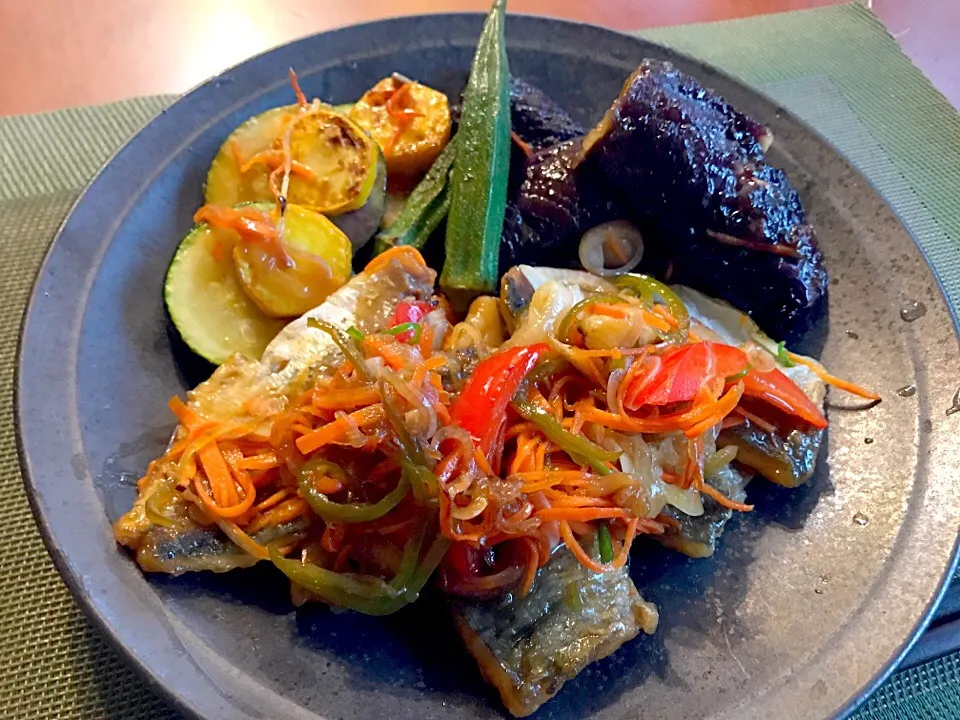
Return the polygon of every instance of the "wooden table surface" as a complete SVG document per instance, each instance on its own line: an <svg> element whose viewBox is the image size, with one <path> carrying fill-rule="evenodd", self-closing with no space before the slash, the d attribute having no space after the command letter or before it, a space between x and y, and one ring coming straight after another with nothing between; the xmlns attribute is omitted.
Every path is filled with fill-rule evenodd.
<svg viewBox="0 0 960 720"><path fill-rule="evenodd" d="M182 92L221 70L263 50L309 34L344 25L401 14L487 9L489 0L282 0L0 0L0 115L29 113L149 94ZM624 30L715 20L830 5L837 0L510 0L510 10L580 20ZM955 37L960 24L960 3L955 0L867 0L907 53L956 107L960 106L960 46Z"/></svg>

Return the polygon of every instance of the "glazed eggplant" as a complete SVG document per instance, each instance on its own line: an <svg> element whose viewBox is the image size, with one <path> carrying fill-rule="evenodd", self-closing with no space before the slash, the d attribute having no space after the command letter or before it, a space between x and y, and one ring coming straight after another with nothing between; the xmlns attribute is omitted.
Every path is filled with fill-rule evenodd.
<svg viewBox="0 0 960 720"><path fill-rule="evenodd" d="M538 88L520 78L512 77L510 90L512 130L533 149L538 151L584 135L586 129L559 105Z"/></svg>
<svg viewBox="0 0 960 720"><path fill-rule="evenodd" d="M600 173L607 191L615 195L647 239L646 266L672 282L688 285L723 299L748 312L766 332L779 337L792 336L808 328L824 309L828 282L824 260L797 193L782 170L768 164L763 153L771 138L768 131L692 78L664 62L645 60L624 84L621 95L583 142L584 156L575 173Z"/></svg>
<svg viewBox="0 0 960 720"><path fill-rule="evenodd" d="M624 218L626 214L613 195L608 192L597 175L589 169L579 170L578 164L582 155L582 138L569 140L536 153L528 163L523 181L515 198L508 205L507 219L502 236L500 262L501 272L517 264L540 264L547 258L555 267L579 267L579 241L584 232L603 223Z"/></svg>

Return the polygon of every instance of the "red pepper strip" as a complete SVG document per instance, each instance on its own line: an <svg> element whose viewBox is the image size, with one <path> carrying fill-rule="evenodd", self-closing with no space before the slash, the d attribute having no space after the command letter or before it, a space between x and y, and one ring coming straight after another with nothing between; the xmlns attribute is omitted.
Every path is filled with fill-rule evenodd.
<svg viewBox="0 0 960 720"><path fill-rule="evenodd" d="M550 349L544 342L536 345L514 347L490 356L478 364L463 390L450 408L451 421L469 432L488 461L502 424L506 421L506 407L518 390L522 381L535 365Z"/></svg>
<svg viewBox="0 0 960 720"><path fill-rule="evenodd" d="M724 379L737 376L749 367L749 359L744 351L736 347L724 344L710 342L705 344L709 344L713 350L715 358L715 365L714 372L715 376Z"/></svg>
<svg viewBox="0 0 960 720"><path fill-rule="evenodd" d="M693 400L706 380L711 365L713 365L712 350L706 343L694 343L666 351L661 357L662 363L659 372L655 371L655 377L644 383L642 388L630 394L627 400L627 406L633 408L645 405L665 405Z"/></svg>
<svg viewBox="0 0 960 720"><path fill-rule="evenodd" d="M437 307L428 302L418 301L402 301L397 306L390 327L394 327L409 322L414 323L418 323L428 314ZM396 336L397 340L401 342L407 342L413 337L414 331L409 330Z"/></svg>
<svg viewBox="0 0 960 720"><path fill-rule="evenodd" d="M827 420L817 406L803 393L801 389L779 370L774 369L763 373L751 371L743 378L744 388L744 397L751 397L759 399L789 414L800 418L816 428L826 428Z"/></svg>
<svg viewBox="0 0 960 720"><path fill-rule="evenodd" d="M690 344L669 350L661 356L647 358L644 362L649 368L648 373L640 377L626 393L624 403L629 409L636 409L643 405L665 405L693 400L705 384L715 377L723 379L740 374L748 365L748 359L745 353L737 347L706 341Z"/></svg>

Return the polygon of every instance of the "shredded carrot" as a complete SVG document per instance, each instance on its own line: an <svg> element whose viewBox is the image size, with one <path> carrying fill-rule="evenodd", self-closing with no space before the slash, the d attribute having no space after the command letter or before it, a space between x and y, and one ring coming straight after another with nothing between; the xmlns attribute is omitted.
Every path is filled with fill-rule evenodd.
<svg viewBox="0 0 960 720"><path fill-rule="evenodd" d="M209 443L198 454L213 491L213 498L207 493L200 475L194 476L194 489L208 511L222 518L236 518L247 512L253 505L256 495L256 489L247 474L241 471L235 474L240 483L245 496L240 500L234 478L216 443Z"/></svg>
<svg viewBox="0 0 960 720"><path fill-rule="evenodd" d="M308 180L314 180L318 177L310 167L294 159L286 157L281 150L268 149L255 154L245 161L239 168L241 173L246 173L256 164L265 164L273 172L283 168L285 163L289 162L291 173L303 177Z"/></svg>
<svg viewBox="0 0 960 720"><path fill-rule="evenodd" d="M646 324L662 332L668 332L675 327L669 323L666 319L655 313L641 308L641 316Z"/></svg>
<svg viewBox="0 0 960 720"><path fill-rule="evenodd" d="M575 507L562 507L556 508L550 507L538 511L535 516L544 522L556 520L573 520L588 521L611 518L623 518L627 516L626 509L614 507L598 508L587 507L583 508Z"/></svg>
<svg viewBox="0 0 960 720"><path fill-rule="evenodd" d="M589 556L574 536L569 524L565 521L559 522L560 534L565 544L578 560L583 565L593 572L598 573L602 573L606 571L606 567Z"/></svg>
<svg viewBox="0 0 960 720"><path fill-rule="evenodd" d="M707 483L704 483L701 489L702 492L710 497L724 507L734 510L744 512L748 512L753 510L755 506L737 502L727 497L718 490Z"/></svg>
<svg viewBox="0 0 960 720"><path fill-rule="evenodd" d="M190 407L178 396L173 396L167 405L181 423L188 428L198 425L204 420L203 416Z"/></svg>
<svg viewBox="0 0 960 720"><path fill-rule="evenodd" d="M349 409L374 404L380 401L380 394L378 389L374 387L363 387L359 388L329 389L318 389L313 395L311 403L314 408L328 410L334 410Z"/></svg>
<svg viewBox="0 0 960 720"><path fill-rule="evenodd" d="M528 594L532 587L536 577L537 572L540 566L540 554L538 544L533 538L525 537L520 540L525 543L528 555L528 560L526 565L524 575L519 590L519 595L522 597Z"/></svg>
<svg viewBox="0 0 960 720"><path fill-rule="evenodd" d="M435 334L435 331L432 325L428 323L423 323L421 327L421 332L419 342L419 349L421 353L421 357L426 358L432 353Z"/></svg>
<svg viewBox="0 0 960 720"><path fill-rule="evenodd" d="M564 508L583 508L588 507L609 508L613 507L612 502L604 498L596 497L572 495L565 492L553 491L545 488L545 493L550 500L553 507Z"/></svg>
<svg viewBox="0 0 960 720"><path fill-rule="evenodd" d="M276 505L285 498L286 498L289 493L288 489L280 489L264 500L254 506L254 510L257 512L263 512Z"/></svg>
<svg viewBox="0 0 960 720"><path fill-rule="evenodd" d="M511 138L528 160L532 158L534 154L533 148L527 143L515 132L511 130Z"/></svg>
<svg viewBox="0 0 960 720"><path fill-rule="evenodd" d="M803 356L787 351L787 355L793 362L804 365L809 368L824 382L848 393L870 400L880 400L880 395L846 380L837 377L828 372L823 365Z"/></svg>
<svg viewBox="0 0 960 720"><path fill-rule="evenodd" d="M309 454L326 445L344 439L348 430L347 422L337 419L307 434L300 436L295 442L297 449L304 454ZM384 416L382 405L378 404L359 409L348 416L351 421L361 428L369 427L376 424L382 420Z"/></svg>
<svg viewBox="0 0 960 720"><path fill-rule="evenodd" d="M711 414L706 418L695 423L684 431L687 437L694 437L700 435L716 425L720 424L725 417L735 410L745 388L742 382L739 382L721 398L707 406Z"/></svg>
<svg viewBox="0 0 960 720"><path fill-rule="evenodd" d="M679 328L679 323L665 305L655 304L652 311L668 322L673 329Z"/></svg>
<svg viewBox="0 0 960 720"><path fill-rule="evenodd" d="M495 476L496 474L491 467L489 462L485 455L478 447L474 447L474 455L477 465L481 472L482 472L489 476Z"/></svg>
<svg viewBox="0 0 960 720"><path fill-rule="evenodd" d="M752 424L769 433L776 433L776 427L765 420L741 407L737 407L734 412L741 416Z"/></svg>
<svg viewBox="0 0 960 720"><path fill-rule="evenodd" d="M288 69L289 78L299 106L304 107L309 103L300 86L296 72L295 72L292 67Z"/></svg>
<svg viewBox="0 0 960 720"><path fill-rule="evenodd" d="M221 507L235 505L238 497L234 481L226 462L216 442L212 442L200 449L198 455L211 487L215 504Z"/></svg>
<svg viewBox="0 0 960 720"><path fill-rule="evenodd" d="M365 349L383 358L387 365L394 370L401 370L405 368L408 362L407 357L394 349L393 343L382 340L374 336L368 336L361 342Z"/></svg>
<svg viewBox="0 0 960 720"><path fill-rule="evenodd" d="M267 452L257 455L243 458L238 461L235 466L239 469L248 470L267 470L277 467L279 463L275 453L271 452Z"/></svg>
<svg viewBox="0 0 960 720"><path fill-rule="evenodd" d="M225 518L219 517L212 517L214 521L233 543L249 554L262 560L270 560L269 552L266 548L255 541L248 535L234 522Z"/></svg>
<svg viewBox="0 0 960 720"><path fill-rule="evenodd" d="M628 316L628 312L624 306L604 303L592 303L585 309L587 313L609 317L616 319L624 319Z"/></svg>
<svg viewBox="0 0 960 720"><path fill-rule="evenodd" d="M425 360L424 367L429 371L435 371L447 365L447 358L441 354L438 354Z"/></svg>

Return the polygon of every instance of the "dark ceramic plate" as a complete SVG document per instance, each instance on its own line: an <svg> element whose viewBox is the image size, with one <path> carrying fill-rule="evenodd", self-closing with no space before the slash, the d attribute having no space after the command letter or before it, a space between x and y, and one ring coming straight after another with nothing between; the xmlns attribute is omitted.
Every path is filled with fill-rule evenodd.
<svg viewBox="0 0 960 720"><path fill-rule="evenodd" d="M389 619L372 619L315 608L294 612L273 569L260 568L227 576L147 577L112 541L109 523L132 502L133 480L163 448L172 426L165 402L186 386L168 340L161 296L163 273L199 202L206 168L229 131L251 115L291 100L285 71L294 65L308 94L338 103L353 99L380 77L397 70L456 95L462 87L482 20L476 14L395 19L314 36L253 59L189 93L138 134L101 172L71 213L43 265L25 321L19 365L18 414L24 474L50 553L78 601L142 673L184 710L207 719L391 717L401 719L498 717L502 708L455 639L444 610L428 601ZM855 412L847 397L831 397L829 440L816 478L794 492L758 482L749 493L758 510L734 521L716 558L693 561L658 551L639 552L634 565L638 585L662 610L657 636L637 640L583 673L540 711L539 717L825 718L849 712L890 670L925 625L953 564L960 505L956 493L960 415L947 416L957 375L958 337L935 278L909 234L868 183L814 133L765 98L714 70L644 41L593 27L527 17L510 17L507 29L511 69L552 93L584 122L599 117L628 73L646 56L670 59L774 130L772 161L789 171L818 230L833 278L828 317L815 340L828 366L882 392L885 402L868 412ZM909 300L925 303L927 314L911 324L898 313ZM896 389L915 383L916 395L899 398Z"/></svg>

